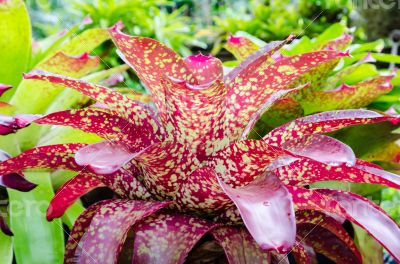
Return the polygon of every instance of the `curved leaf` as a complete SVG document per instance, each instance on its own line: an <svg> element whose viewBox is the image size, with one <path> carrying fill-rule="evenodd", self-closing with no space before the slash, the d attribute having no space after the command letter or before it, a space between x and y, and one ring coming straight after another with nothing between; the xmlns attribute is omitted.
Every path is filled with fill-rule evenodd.
<svg viewBox="0 0 400 264"><path fill-rule="evenodd" d="M254 239L260 246L264 250L276 250L281 253L290 251L295 241L296 231L294 212L291 196L287 189L281 184L279 179L273 174L267 174L243 187L233 189L219 179L220 184L226 193L236 205L248 230Z"/></svg>
<svg viewBox="0 0 400 264"><path fill-rule="evenodd" d="M204 220L180 214L166 213L160 213L156 215L148 217L134 228L135 235L134 240L134 244L133 263L153 263L176 264L180 264L184 263L185 259L191 250L202 237L205 234L213 228L215 224Z"/></svg>
<svg viewBox="0 0 400 264"><path fill-rule="evenodd" d="M331 132L352 125L377 123L387 121L393 122L395 124L399 122L399 116L383 115L372 111L359 109L357 110L342 110L325 112L303 117L279 127L273 130L264 137L264 139L267 143L272 144L280 145L287 141L308 135L315 134L319 134Z"/></svg>
<svg viewBox="0 0 400 264"><path fill-rule="evenodd" d="M151 202L143 201L121 200L114 200L102 206L95 214L86 233L86 234L80 242L82 246L81 250L86 253L77 256L78 263L90 263L94 262L105 263L115 263L130 228L136 223L157 211L168 204L168 202Z"/></svg>
<svg viewBox="0 0 400 264"><path fill-rule="evenodd" d="M93 176L84 172L82 172L77 175L68 181L63 184L57 191L55 195L52 199L47 210L46 214L46 218L49 222L55 218L58 218L62 216L69 207L78 199L85 194L98 187L104 186L104 184Z"/></svg>

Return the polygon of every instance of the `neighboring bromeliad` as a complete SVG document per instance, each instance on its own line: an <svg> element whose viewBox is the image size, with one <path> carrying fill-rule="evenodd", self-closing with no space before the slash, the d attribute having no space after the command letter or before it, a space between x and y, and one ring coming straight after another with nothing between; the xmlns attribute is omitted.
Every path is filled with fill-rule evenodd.
<svg viewBox="0 0 400 264"><path fill-rule="evenodd" d="M230 263L258 263L287 261L287 257L279 254L291 252L298 263L311 263L313 256L311 248L338 263L362 263L361 256L352 239L340 224L346 219L364 228L398 260L400 259L400 228L386 213L367 199L353 193L323 188L315 189L307 187L314 182L333 180L379 184L400 189L400 177L382 170L373 164L357 159L350 147L333 138L322 134L353 125L400 121L399 117L366 110L346 110L326 112L300 118L275 129L261 139L246 139L258 118L276 102L291 93L308 87L300 81L319 77L316 73L335 63L348 54L333 50L318 51L289 57L274 56L287 41L275 42L260 49L224 77L221 61L211 56L195 55L183 59L165 46L151 39L124 35L116 25L109 31L122 57L135 71L150 92L155 106L132 100L106 87L46 72L36 71L26 74L24 78L44 81L74 89L86 95L104 106L57 112L38 118L34 123L70 126L98 135L107 140L90 145L75 143L35 147L0 164L0 174L4 175L33 168L65 169L80 172L58 190L47 211L48 220L62 216L66 209L81 196L100 186L109 186L121 199L104 200L89 207L77 220L67 243L65 263L115 263L123 247L128 231L133 229L133 255L133 263L182 263L195 245L206 233L210 233L223 248Z"/></svg>

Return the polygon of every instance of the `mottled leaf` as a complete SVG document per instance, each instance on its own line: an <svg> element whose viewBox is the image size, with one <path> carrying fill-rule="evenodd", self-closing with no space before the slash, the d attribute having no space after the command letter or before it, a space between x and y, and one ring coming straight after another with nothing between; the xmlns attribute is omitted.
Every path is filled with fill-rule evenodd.
<svg viewBox="0 0 400 264"><path fill-rule="evenodd" d="M44 146L38 147L28 150L17 156L7 160L0 163L0 175L2 175L16 172L20 172L27 169L41 168L52 169L57 169L80 170L80 166L75 163L74 156L75 152L84 146L86 144L72 143L70 144L63 144Z"/></svg>
<svg viewBox="0 0 400 264"><path fill-rule="evenodd" d="M328 133L348 126L360 124L368 124L388 121L397 124L399 120L399 118L395 116L385 115L375 112L367 110L357 109L359 110L342 110L320 113L300 118L277 128L273 130L264 137L264 139L267 143L280 145L286 141L307 135L316 134Z"/></svg>
<svg viewBox="0 0 400 264"><path fill-rule="evenodd" d="M127 234L130 228L141 220L157 211L168 204L168 202L155 202L124 200L114 200L102 206L95 214L86 233L86 234L80 242L82 252L84 252L84 254L77 255L79 263L90 263L94 262L105 263L116 263L117 257L121 250Z"/></svg>
<svg viewBox="0 0 400 264"><path fill-rule="evenodd" d="M225 85L222 81L218 80L211 84L207 84L200 86L196 86L185 83L176 83L171 80L165 79L163 81L166 97L166 106L168 110L167 119L167 131L175 135L179 141L189 146L192 151L197 154L199 159L203 160L224 144L223 140L225 136L225 113L226 109L225 105L226 91Z"/></svg>
<svg viewBox="0 0 400 264"><path fill-rule="evenodd" d="M213 228L215 224L214 223L181 214L167 213L160 213L153 216L148 217L134 228L135 235L134 244L133 263L153 263L176 264L182 264L190 251L202 237L202 236Z"/></svg>
<svg viewBox="0 0 400 264"><path fill-rule="evenodd" d="M80 172L80 173L68 181L63 184L57 191L55 195L51 201L46 213L46 217L48 221L61 217L70 206L78 199L85 194L98 187L105 186L102 182L89 173L84 172Z"/></svg>
<svg viewBox="0 0 400 264"><path fill-rule="evenodd" d="M177 142L165 141L164 142L153 145L143 151L136 156L135 159L142 170L144 174L143 177L143 183L153 195L165 198L171 198L175 197L176 193L189 174L196 169L200 167L200 163L193 153L183 145Z"/></svg>
<svg viewBox="0 0 400 264"><path fill-rule="evenodd" d="M226 183L233 186L242 186L251 182L257 177L265 171L266 167L279 157L287 153L278 148L264 143L263 141L257 140L241 140L232 143L223 149L214 154L210 159L209 164L213 166L219 177Z"/></svg>
<svg viewBox="0 0 400 264"><path fill-rule="evenodd" d="M166 114L165 104L164 106L165 97L164 90L161 84L161 78L168 76L175 79L187 81L192 84L196 84L197 82L181 57L166 46L152 39L148 38L127 35L121 32L118 25L116 25L109 29L112 39L117 47L121 51L120 56L135 70L139 77L146 87L151 92L154 101L159 111L162 116Z"/></svg>
<svg viewBox="0 0 400 264"><path fill-rule="evenodd" d="M244 227L221 227L213 230L212 233L215 238L220 244L223 248L226 256L230 264L243 264L248 263L261 264L265 264L270 263L271 257L269 251L263 251L260 247L254 240Z"/></svg>
<svg viewBox="0 0 400 264"><path fill-rule="evenodd" d="M235 78L227 82L228 91L227 98L227 118L229 123L231 138L236 138L242 131L249 121L249 116L252 116L267 100L271 95L280 90L297 86L298 82L303 82L299 78L314 69L318 69L324 65L335 61L344 56L342 53L331 51L320 51L287 58L272 64L267 62L259 67L254 69L250 66L241 71Z"/></svg>
<svg viewBox="0 0 400 264"><path fill-rule="evenodd" d="M196 213L201 212L209 214L214 214L232 204L232 202L220 186L218 182L216 173L213 168L205 166L193 171L181 185L176 196L176 202L185 210Z"/></svg>

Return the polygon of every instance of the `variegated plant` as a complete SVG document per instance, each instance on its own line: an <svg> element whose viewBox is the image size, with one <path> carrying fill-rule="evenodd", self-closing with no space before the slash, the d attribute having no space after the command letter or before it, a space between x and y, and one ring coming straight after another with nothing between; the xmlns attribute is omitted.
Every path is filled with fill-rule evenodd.
<svg viewBox="0 0 400 264"><path fill-rule="evenodd" d="M106 140L88 145L79 143L61 144L36 147L0 163L0 175L38 168L74 170L80 172L58 190L47 211L47 220L60 217L73 202L83 195L100 186L107 186L120 197L99 202L89 207L76 221L66 246L65 263L115 263L130 230L134 232L133 242L124 246L133 248L132 263L182 263L196 244L207 234L211 234L224 250L229 263L252 263L287 262L287 252L292 254L297 263L312 263L314 250L339 263L362 263L361 256L353 240L341 225L347 219L363 228L386 248L396 259L400 260L400 228L383 210L367 199L353 193L325 188L313 189L308 186L318 181L336 180L359 183L363 182L400 188L400 177L381 169L375 165L356 158L351 148L339 141L323 134L353 125L400 121L399 117L366 110L346 110L326 112L303 117L276 128L260 139L246 139L258 118L276 102L288 95L309 87L303 82L348 55L340 51L322 50L283 58L275 55L287 41L274 42L257 51L224 77L222 63L216 58L199 54L183 59L167 47L152 39L128 36L114 26L109 32L122 57L135 71L151 94L154 105L133 100L115 91L96 84L43 71L34 71L24 75L25 79L60 85L76 90L98 102L96 106L52 113L35 120L33 123L69 126L100 136Z"/></svg>
<svg viewBox="0 0 400 264"><path fill-rule="evenodd" d="M334 24L319 36L311 40L305 36L289 45L278 54L276 59L280 59L309 52L325 50L347 50L351 56L345 58L339 62L328 64L323 68L319 68L315 74L305 78L301 81L308 81L310 85L309 89L297 92L289 98L282 99L262 117L256 130L261 134L266 126L275 127L300 116L323 111L328 111L340 109L353 109L367 106L380 96L391 91L393 87L391 81L396 75L395 71L390 72L377 69L371 62L381 61L388 62L388 55L379 53L383 47L382 41L363 44L352 44L353 38L348 32L347 28L339 24ZM260 41L251 36L244 36L231 36L225 46L235 56L238 61L242 61L260 48ZM392 59L397 59L394 55Z"/></svg>

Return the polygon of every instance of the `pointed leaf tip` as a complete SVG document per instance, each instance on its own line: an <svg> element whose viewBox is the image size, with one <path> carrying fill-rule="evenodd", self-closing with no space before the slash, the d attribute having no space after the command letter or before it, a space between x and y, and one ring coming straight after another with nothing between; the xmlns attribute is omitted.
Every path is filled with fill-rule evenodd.
<svg viewBox="0 0 400 264"><path fill-rule="evenodd" d="M0 83L0 95L1 97L4 93L5 92L12 88L12 86L10 85L8 85Z"/></svg>
<svg viewBox="0 0 400 264"><path fill-rule="evenodd" d="M0 177L0 186L4 186L4 187L17 190L23 192L28 192L32 190L37 187L37 185L25 179L21 174L15 173L10 173L12 174L8 174L1 176Z"/></svg>
<svg viewBox="0 0 400 264"><path fill-rule="evenodd" d="M41 117L41 115L23 114L14 116L1 115L0 113L0 135L7 135L13 133L14 133L19 129L23 128L29 125L35 120Z"/></svg>
<svg viewBox="0 0 400 264"><path fill-rule="evenodd" d="M13 236L13 233L7 224L2 216L0 216L0 229L5 235L9 236Z"/></svg>

